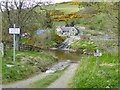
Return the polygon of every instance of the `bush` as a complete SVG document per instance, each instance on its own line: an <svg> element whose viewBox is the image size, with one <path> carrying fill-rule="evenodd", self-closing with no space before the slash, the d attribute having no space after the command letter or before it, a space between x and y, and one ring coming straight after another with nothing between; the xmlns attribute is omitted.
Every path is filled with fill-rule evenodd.
<svg viewBox="0 0 120 90"><path fill-rule="evenodd" d="M53 42L54 40L57 44L61 44L65 39L65 37L58 36L56 33L53 37Z"/></svg>

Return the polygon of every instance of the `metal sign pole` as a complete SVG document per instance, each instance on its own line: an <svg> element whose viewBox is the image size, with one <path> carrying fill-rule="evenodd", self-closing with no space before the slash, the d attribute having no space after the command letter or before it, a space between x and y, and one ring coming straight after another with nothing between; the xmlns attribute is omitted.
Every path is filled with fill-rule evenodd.
<svg viewBox="0 0 120 90"><path fill-rule="evenodd" d="M15 63L15 46L16 48L15 39L15 34L13 34L13 45L14 43L13 47L14 45L13 52L13 59ZM14 27L15 29L15 25L14 23Z"/></svg>
<svg viewBox="0 0 120 90"><path fill-rule="evenodd" d="M9 28L9 34L13 34L13 59L15 63L16 53L16 34L20 34L20 28L14 28L16 27L14 23L14 25L13 28Z"/></svg>

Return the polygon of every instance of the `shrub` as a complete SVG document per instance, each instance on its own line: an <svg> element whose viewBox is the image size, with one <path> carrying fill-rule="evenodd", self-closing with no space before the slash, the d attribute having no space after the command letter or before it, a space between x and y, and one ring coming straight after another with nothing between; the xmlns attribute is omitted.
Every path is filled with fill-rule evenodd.
<svg viewBox="0 0 120 90"><path fill-rule="evenodd" d="M70 2L71 5L78 5L82 2Z"/></svg>
<svg viewBox="0 0 120 90"><path fill-rule="evenodd" d="M65 39L65 37L58 36L56 33L53 37L53 42L54 40L57 44L61 44Z"/></svg>

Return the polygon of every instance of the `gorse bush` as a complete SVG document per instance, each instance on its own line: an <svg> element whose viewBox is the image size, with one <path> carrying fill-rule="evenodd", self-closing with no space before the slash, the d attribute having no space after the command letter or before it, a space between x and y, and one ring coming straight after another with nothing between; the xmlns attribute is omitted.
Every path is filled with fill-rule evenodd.
<svg viewBox="0 0 120 90"><path fill-rule="evenodd" d="M79 14L75 12L71 12L73 13L65 14L60 16L54 17L54 21L68 21L72 19L79 18L77 19L82 18L86 18L95 16L97 14Z"/></svg>

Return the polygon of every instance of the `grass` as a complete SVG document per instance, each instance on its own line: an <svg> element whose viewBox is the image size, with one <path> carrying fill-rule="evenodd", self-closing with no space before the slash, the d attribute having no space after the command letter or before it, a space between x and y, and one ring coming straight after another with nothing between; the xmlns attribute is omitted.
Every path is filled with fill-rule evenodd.
<svg viewBox="0 0 120 90"><path fill-rule="evenodd" d="M66 22L62 22L54 21L54 25L55 25L57 29L57 26L63 25L64 27L65 23Z"/></svg>
<svg viewBox="0 0 120 90"><path fill-rule="evenodd" d="M93 52L97 47L94 43L93 41L87 40L74 40L72 44L71 43L70 48L77 50L81 50L84 51L82 50L88 51L92 51Z"/></svg>
<svg viewBox="0 0 120 90"><path fill-rule="evenodd" d="M112 39L114 40L98 40L100 41L96 40L93 41L97 47L99 47L100 50L105 53L109 53L113 54L113 53L117 55L118 53L118 40L116 39Z"/></svg>
<svg viewBox="0 0 120 90"><path fill-rule="evenodd" d="M3 77L2 82L4 83L8 83L20 80L25 79L31 76L32 76L37 73L43 72L47 69L51 67L53 64L54 63L58 60L57 58L51 55L45 54L47 53L37 52L28 51L20 52L22 51L17 51L16 57L16 61L14 62L13 63L12 56L12 50L11 49L7 50L7 52L6 57L3 58L2 63L2 77L3 75L2 79ZM12 67L7 67L6 64L11 64L15 66Z"/></svg>
<svg viewBox="0 0 120 90"><path fill-rule="evenodd" d="M30 87L33 88L46 88L47 87L56 80L63 74L64 70L60 71L58 71L54 73L53 74L46 77L41 80L39 80L36 82L31 84Z"/></svg>
<svg viewBox="0 0 120 90"><path fill-rule="evenodd" d="M117 28L114 28L115 24L109 20L108 16L105 15L107 14L101 13L99 14L95 15L97 16L86 18L81 18L75 19L76 25L79 26L85 26L86 28L87 29L83 31L84 34L99 35L106 35L107 34L108 35L117 34L118 31Z"/></svg>
<svg viewBox="0 0 120 90"><path fill-rule="evenodd" d="M79 9L77 5L72 5L65 3L67 4L57 4L49 5L45 6L46 9L51 10L60 10L66 13L75 12L77 12Z"/></svg>
<svg viewBox="0 0 120 90"><path fill-rule="evenodd" d="M96 62L97 58L94 56L83 56L83 57L77 70L74 77L69 85L71 86L69 87L76 88L118 88L118 45L117 47L118 43L118 40L116 39L112 40L93 40L94 43L99 49L102 53L102 56L100 57L98 57L98 65Z"/></svg>
<svg viewBox="0 0 120 90"><path fill-rule="evenodd" d="M71 83L70 84L69 83L70 87L75 88L117 88L118 86L118 57L117 55L109 54L104 54L100 57L99 58L99 66L96 66L96 57L93 56L89 57L85 57L82 59L80 64L75 74L74 78L73 78Z"/></svg>
<svg viewBox="0 0 120 90"><path fill-rule="evenodd" d="M0 84L1 84L2 72L2 53L0 51Z"/></svg>

